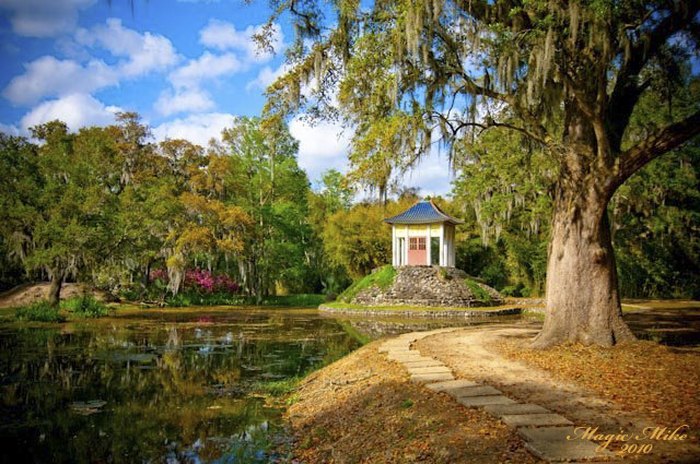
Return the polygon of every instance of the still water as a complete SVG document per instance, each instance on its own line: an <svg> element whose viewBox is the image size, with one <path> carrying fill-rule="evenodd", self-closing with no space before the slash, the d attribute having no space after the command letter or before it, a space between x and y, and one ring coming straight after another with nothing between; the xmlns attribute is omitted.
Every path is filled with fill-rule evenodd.
<svg viewBox="0 0 700 464"><path fill-rule="evenodd" d="M256 435L280 433L280 410L258 393L265 384L301 375L316 367L331 362L360 346L360 342L339 323L310 310L175 310L137 313L112 318L74 323L23 327L12 324L0 324L0 388L3 396L0 405L0 462L247 462L268 459L253 445Z"/></svg>
<svg viewBox="0 0 700 464"><path fill-rule="evenodd" d="M370 340L386 335L441 327L520 322L537 328L542 323L519 315L487 318L425 319L345 317L336 318L308 309L199 308L121 312L115 317L62 324L19 325L11 322L0 323L0 462L108 462L225 463L274 461L276 456L264 453L264 443L285 441L281 418L282 406L263 394L273 386L284 387L284 382L336 360ZM697 346L700 342L699 308L665 307L624 316L637 336L676 346Z"/></svg>

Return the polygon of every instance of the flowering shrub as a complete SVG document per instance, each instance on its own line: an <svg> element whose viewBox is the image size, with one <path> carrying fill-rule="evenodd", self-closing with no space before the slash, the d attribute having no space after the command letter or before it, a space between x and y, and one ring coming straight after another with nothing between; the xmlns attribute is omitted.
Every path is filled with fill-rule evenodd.
<svg viewBox="0 0 700 464"><path fill-rule="evenodd" d="M164 268L161 268L157 269L151 270L150 275L150 280L160 280L163 282L167 282L168 280L167 272Z"/></svg>
<svg viewBox="0 0 700 464"><path fill-rule="evenodd" d="M203 269L195 268L186 271L183 284L184 289L207 294L224 292L225 293L237 293L239 290L239 286L231 277L226 274L220 274L216 275L207 270ZM151 272L150 276L152 280L159 280L165 283L169 282L166 269L156 269Z"/></svg>

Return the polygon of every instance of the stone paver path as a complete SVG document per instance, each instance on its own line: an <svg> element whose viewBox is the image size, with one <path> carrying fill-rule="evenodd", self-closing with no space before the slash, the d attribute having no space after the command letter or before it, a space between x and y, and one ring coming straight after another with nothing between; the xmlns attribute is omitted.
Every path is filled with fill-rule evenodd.
<svg viewBox="0 0 700 464"><path fill-rule="evenodd" d="M426 337L457 330L455 327L424 332L415 332L401 335L380 345L379 351L387 353L388 358L403 365L411 376L411 381L423 384L433 391L447 394L464 406L481 408L517 430L518 434L524 439L526 447L535 455L548 462L590 461L610 460L615 456L608 451L598 451L596 443L586 440L570 440L566 438L575 436L573 424L570 420L539 405L519 403L492 386L464 379L456 379L449 367L440 361L431 357L421 355L417 350L411 349L412 343Z"/></svg>

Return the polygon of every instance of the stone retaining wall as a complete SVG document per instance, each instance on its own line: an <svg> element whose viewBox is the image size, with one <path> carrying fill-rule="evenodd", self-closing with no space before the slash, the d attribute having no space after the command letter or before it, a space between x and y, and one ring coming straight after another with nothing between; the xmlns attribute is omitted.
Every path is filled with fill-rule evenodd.
<svg viewBox="0 0 700 464"><path fill-rule="evenodd" d="M478 295L474 295L465 281L469 276L461 269L435 266L401 266L396 269L397 274L392 285L385 289L374 286L363 290L353 299L353 303L371 306L392 305L404 305L438 307L473 307L502 305L503 297L494 289L484 284L474 282L491 297L491 301L483 301L478 299Z"/></svg>
<svg viewBox="0 0 700 464"><path fill-rule="evenodd" d="M326 305L320 305L319 310L335 313L368 316L401 316L429 318L448 318L463 317L465 318L516 315L521 313L521 308L509 308L490 310L432 310L428 311L414 310L388 310L368 308L364 309L340 308L330 307Z"/></svg>

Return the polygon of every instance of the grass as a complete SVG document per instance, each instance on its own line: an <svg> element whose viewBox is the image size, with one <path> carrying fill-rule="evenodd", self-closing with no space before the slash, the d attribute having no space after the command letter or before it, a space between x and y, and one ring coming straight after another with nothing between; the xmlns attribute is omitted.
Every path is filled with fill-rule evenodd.
<svg viewBox="0 0 700 464"><path fill-rule="evenodd" d="M390 286L393 282L396 275L396 271L394 267L390 265L385 265L374 272L355 282L337 297L339 301L348 302L352 301L361 291L374 286L384 289Z"/></svg>
<svg viewBox="0 0 700 464"><path fill-rule="evenodd" d="M279 397L290 394L295 391L303 377L296 376L279 380L263 381L259 381L253 384L253 390L257 392L275 397Z"/></svg>
<svg viewBox="0 0 700 464"><path fill-rule="evenodd" d="M485 302L490 302L492 299L490 294L484 289L475 281L469 278L465 278L465 282L467 286L470 290L472 294L477 300Z"/></svg>
<svg viewBox="0 0 700 464"><path fill-rule="evenodd" d="M29 305L17 308L15 314L15 318L19 321L52 322L64 322L65 318L59 313L59 308L51 306L48 301L42 300Z"/></svg>
<svg viewBox="0 0 700 464"><path fill-rule="evenodd" d="M60 305L60 308L66 311L71 312L74 316L84 318L97 318L105 316L109 313L109 310L105 304L97 300L91 295L84 295L75 297L62 301Z"/></svg>

